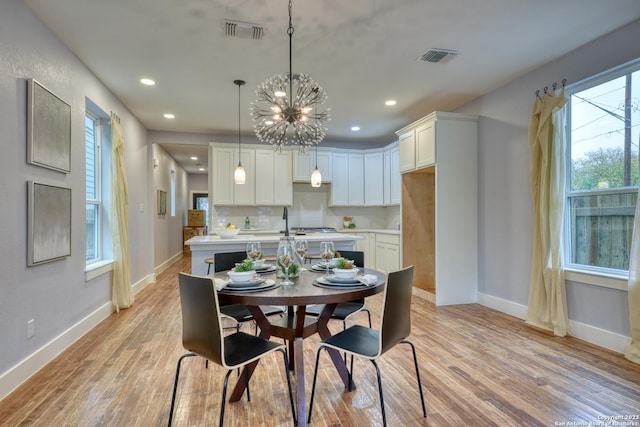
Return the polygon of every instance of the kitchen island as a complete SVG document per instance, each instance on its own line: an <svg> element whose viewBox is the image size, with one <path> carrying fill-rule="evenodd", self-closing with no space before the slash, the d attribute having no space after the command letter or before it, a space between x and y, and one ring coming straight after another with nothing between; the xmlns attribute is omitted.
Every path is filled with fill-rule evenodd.
<svg viewBox="0 0 640 427"><path fill-rule="evenodd" d="M207 265L204 261L206 258L213 257L215 253L224 252L228 252L245 251L247 243L256 241L261 243L262 250L265 256L275 256L277 252L280 239L284 234L240 234L230 239L223 239L216 235L197 236L193 237L185 242L186 245L190 245L191 253L191 262L192 274L199 275L205 275L207 272ZM342 233L314 233L310 234L297 236L290 235L296 239L305 239L309 244L309 254L314 255L320 253L320 242L325 241L333 241L336 250L354 250L356 241L364 239L364 237Z"/></svg>

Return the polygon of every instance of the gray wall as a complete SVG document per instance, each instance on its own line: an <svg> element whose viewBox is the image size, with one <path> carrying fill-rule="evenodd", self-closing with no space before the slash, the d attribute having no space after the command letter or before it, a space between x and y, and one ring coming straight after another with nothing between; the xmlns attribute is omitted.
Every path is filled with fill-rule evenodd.
<svg viewBox="0 0 640 427"><path fill-rule="evenodd" d="M0 339L0 378L13 367L110 301L110 274L103 275L89 282L85 281L85 247L84 108L86 96L108 113L112 111L119 116L125 133L126 167L130 198L129 231L131 247L131 278L133 283L153 277L154 238L152 217L154 198L150 190L152 177L148 167L151 157L147 143L147 131L95 77L30 11L20 0L3 0L0 15L0 144L2 150L0 176L2 199L0 214ZM26 79L31 77L37 80L72 106L71 174L63 174L26 163ZM27 180L70 187L72 191L72 254L69 258L33 267L26 267L27 241ZM35 336L27 341L26 324L28 319L35 319Z"/></svg>
<svg viewBox="0 0 640 427"><path fill-rule="evenodd" d="M640 21L636 21L504 86L472 102L458 111L480 115L479 130L479 175L478 179L479 205L479 292L514 303L526 305L528 301L531 253L532 209L529 175L528 123L536 91L566 78L568 85L640 57ZM568 299L570 319L607 330L629 336L626 291L595 289L589 285L568 283Z"/></svg>

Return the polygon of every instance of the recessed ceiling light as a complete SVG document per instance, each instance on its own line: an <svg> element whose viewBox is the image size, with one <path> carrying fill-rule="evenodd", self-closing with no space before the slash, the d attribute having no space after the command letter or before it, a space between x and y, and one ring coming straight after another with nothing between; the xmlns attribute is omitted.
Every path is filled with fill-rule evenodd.
<svg viewBox="0 0 640 427"><path fill-rule="evenodd" d="M175 115L170 113L165 113L164 116L164 118L169 119L174 119L175 117Z"/></svg>
<svg viewBox="0 0 640 427"><path fill-rule="evenodd" d="M391 106L396 105L396 101L394 100L388 100L384 102L386 106Z"/></svg>
<svg viewBox="0 0 640 427"><path fill-rule="evenodd" d="M147 78L143 78L139 81L143 84L148 86L152 86L155 85L155 81L151 79Z"/></svg>
<svg viewBox="0 0 640 427"><path fill-rule="evenodd" d="M360 127L356 125L355 125L351 127L351 131L356 132L360 130Z"/></svg>
<svg viewBox="0 0 640 427"><path fill-rule="evenodd" d="M200 166L199 171L205 171L205 168L201 167Z"/></svg>
<svg viewBox="0 0 640 427"><path fill-rule="evenodd" d="M196 156L191 156L190 159L193 160L198 160L198 157Z"/></svg>

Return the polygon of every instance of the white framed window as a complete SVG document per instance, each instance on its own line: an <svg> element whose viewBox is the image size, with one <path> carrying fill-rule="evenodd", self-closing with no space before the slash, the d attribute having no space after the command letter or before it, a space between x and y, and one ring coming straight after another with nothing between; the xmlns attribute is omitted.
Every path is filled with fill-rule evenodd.
<svg viewBox="0 0 640 427"><path fill-rule="evenodd" d="M629 255L637 200L639 171L638 148L640 136L640 59L567 88L568 104L567 125L567 139L568 159L566 191L567 201L567 219L566 264L569 269L604 275L623 276L628 275Z"/></svg>
<svg viewBox="0 0 640 427"><path fill-rule="evenodd" d="M108 211L109 201L109 184L110 140L111 135L108 115L87 99L85 107L85 181L86 227L85 231L86 263L87 267L96 268L110 261L112 257L111 236Z"/></svg>

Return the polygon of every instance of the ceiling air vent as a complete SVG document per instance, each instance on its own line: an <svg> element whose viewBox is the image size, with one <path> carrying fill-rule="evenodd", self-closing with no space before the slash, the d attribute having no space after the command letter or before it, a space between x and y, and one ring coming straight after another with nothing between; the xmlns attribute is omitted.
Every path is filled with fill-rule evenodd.
<svg viewBox="0 0 640 427"><path fill-rule="evenodd" d="M257 24L250 23L238 21L226 20L224 22L224 30L225 36L230 37L244 38L251 39L260 40L264 36L265 30L264 26Z"/></svg>
<svg viewBox="0 0 640 427"><path fill-rule="evenodd" d="M439 63L447 61L459 53L453 50L432 48L434 49L430 49L419 57L418 56L417 60L423 62Z"/></svg>

